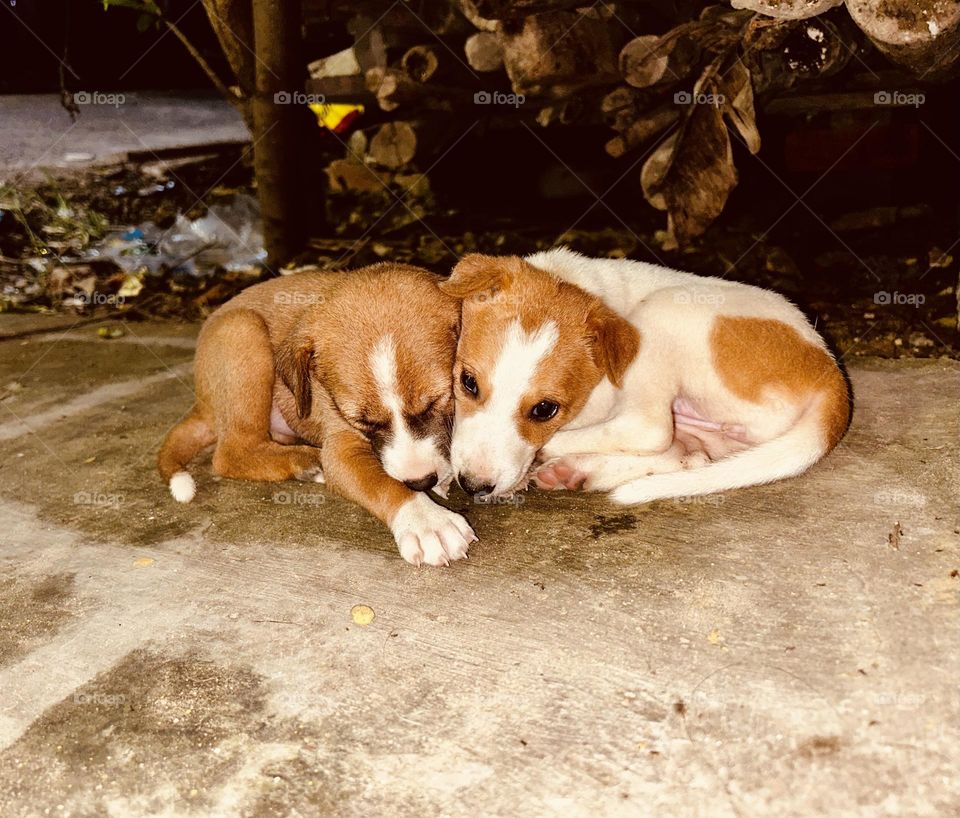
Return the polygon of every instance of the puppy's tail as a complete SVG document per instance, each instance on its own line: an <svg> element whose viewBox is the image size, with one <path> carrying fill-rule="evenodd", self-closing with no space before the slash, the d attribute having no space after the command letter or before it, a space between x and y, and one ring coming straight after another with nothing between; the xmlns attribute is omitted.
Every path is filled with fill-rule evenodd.
<svg viewBox="0 0 960 818"><path fill-rule="evenodd" d="M768 483L800 474L817 462L834 448L845 432L850 418L849 390L843 376L837 369L834 382L818 395L797 420L796 424L779 437L700 468L647 476L625 483L612 491L612 501L622 504L639 504L661 499L706 495L749 486Z"/></svg>
<svg viewBox="0 0 960 818"><path fill-rule="evenodd" d="M188 503L194 498L196 490L194 479L185 468L201 450L215 442L216 436L211 426L199 416L195 408L194 411L172 429L167 436L158 454L158 469L162 477L168 484L172 496L177 502Z"/></svg>

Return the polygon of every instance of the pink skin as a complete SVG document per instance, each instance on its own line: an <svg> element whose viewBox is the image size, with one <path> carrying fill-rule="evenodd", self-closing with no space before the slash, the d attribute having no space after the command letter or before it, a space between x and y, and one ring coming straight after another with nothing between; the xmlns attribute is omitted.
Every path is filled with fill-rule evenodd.
<svg viewBox="0 0 960 818"><path fill-rule="evenodd" d="M698 452L708 459L709 453L699 444L704 443L696 432L718 433L721 440L744 444L749 443L746 429L743 425L723 423L711 420L698 413L693 403L683 398L677 398L672 405L675 433L678 433L678 438L690 454ZM533 476L533 481L539 488L549 490L581 490L590 476L562 458L540 467Z"/></svg>
<svg viewBox="0 0 960 818"><path fill-rule="evenodd" d="M561 459L550 464L540 467L533 479L539 488L550 490L581 490L589 475L571 467Z"/></svg>
<svg viewBox="0 0 960 818"><path fill-rule="evenodd" d="M274 403L271 412L270 434L274 441L283 444L290 444L296 442L297 436L287 423L280 412L278 407Z"/></svg>

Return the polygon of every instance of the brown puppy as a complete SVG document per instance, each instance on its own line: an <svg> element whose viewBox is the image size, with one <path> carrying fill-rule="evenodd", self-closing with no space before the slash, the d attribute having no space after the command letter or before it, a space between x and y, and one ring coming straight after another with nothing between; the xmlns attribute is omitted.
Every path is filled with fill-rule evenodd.
<svg viewBox="0 0 960 818"><path fill-rule="evenodd" d="M214 473L231 478L274 481L296 478L328 483L332 489L363 506L391 528L404 559L416 564L442 565L464 556L475 535L464 518L432 502L423 491L450 485L449 440L453 409L451 376L459 322L459 302L438 290L438 277L416 267L386 263L348 273L310 271L271 280L245 290L209 316L199 336L195 364L196 403L189 415L170 432L159 453L158 468L176 501L190 502L196 487L185 466L202 449L215 443Z"/></svg>

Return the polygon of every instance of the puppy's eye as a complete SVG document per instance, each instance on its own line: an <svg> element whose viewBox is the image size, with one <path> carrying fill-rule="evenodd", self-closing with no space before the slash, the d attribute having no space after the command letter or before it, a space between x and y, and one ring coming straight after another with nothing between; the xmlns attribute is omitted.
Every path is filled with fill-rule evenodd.
<svg viewBox="0 0 960 818"><path fill-rule="evenodd" d="M386 431L389 427L389 421L381 421L365 418L358 418L353 421L354 425L365 435L374 435Z"/></svg>
<svg viewBox="0 0 960 818"><path fill-rule="evenodd" d="M546 421L552 419L557 413L559 409L559 405L553 401L543 400L538 403L530 409L529 417L533 420L540 422Z"/></svg>
<svg viewBox="0 0 960 818"><path fill-rule="evenodd" d="M441 398L434 398L427 403L422 409L414 414L413 417L420 419L428 419L440 406Z"/></svg>
<svg viewBox="0 0 960 818"><path fill-rule="evenodd" d="M466 392L473 396L477 396L479 391L478 384L475 377L467 371L463 370L460 377L460 381L461 385Z"/></svg>

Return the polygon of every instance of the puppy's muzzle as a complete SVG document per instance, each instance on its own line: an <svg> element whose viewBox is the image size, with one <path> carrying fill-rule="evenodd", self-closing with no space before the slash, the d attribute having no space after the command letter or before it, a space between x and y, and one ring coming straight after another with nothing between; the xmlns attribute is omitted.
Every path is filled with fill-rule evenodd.
<svg viewBox="0 0 960 818"><path fill-rule="evenodd" d="M433 488L438 483L438 477L436 473L434 473L415 480L407 480L403 483L410 489L419 492L426 492Z"/></svg>
<svg viewBox="0 0 960 818"><path fill-rule="evenodd" d="M492 493L495 488L493 484L484 483L477 479L465 474L460 473L457 478L458 482L466 493L473 495L486 495Z"/></svg>

